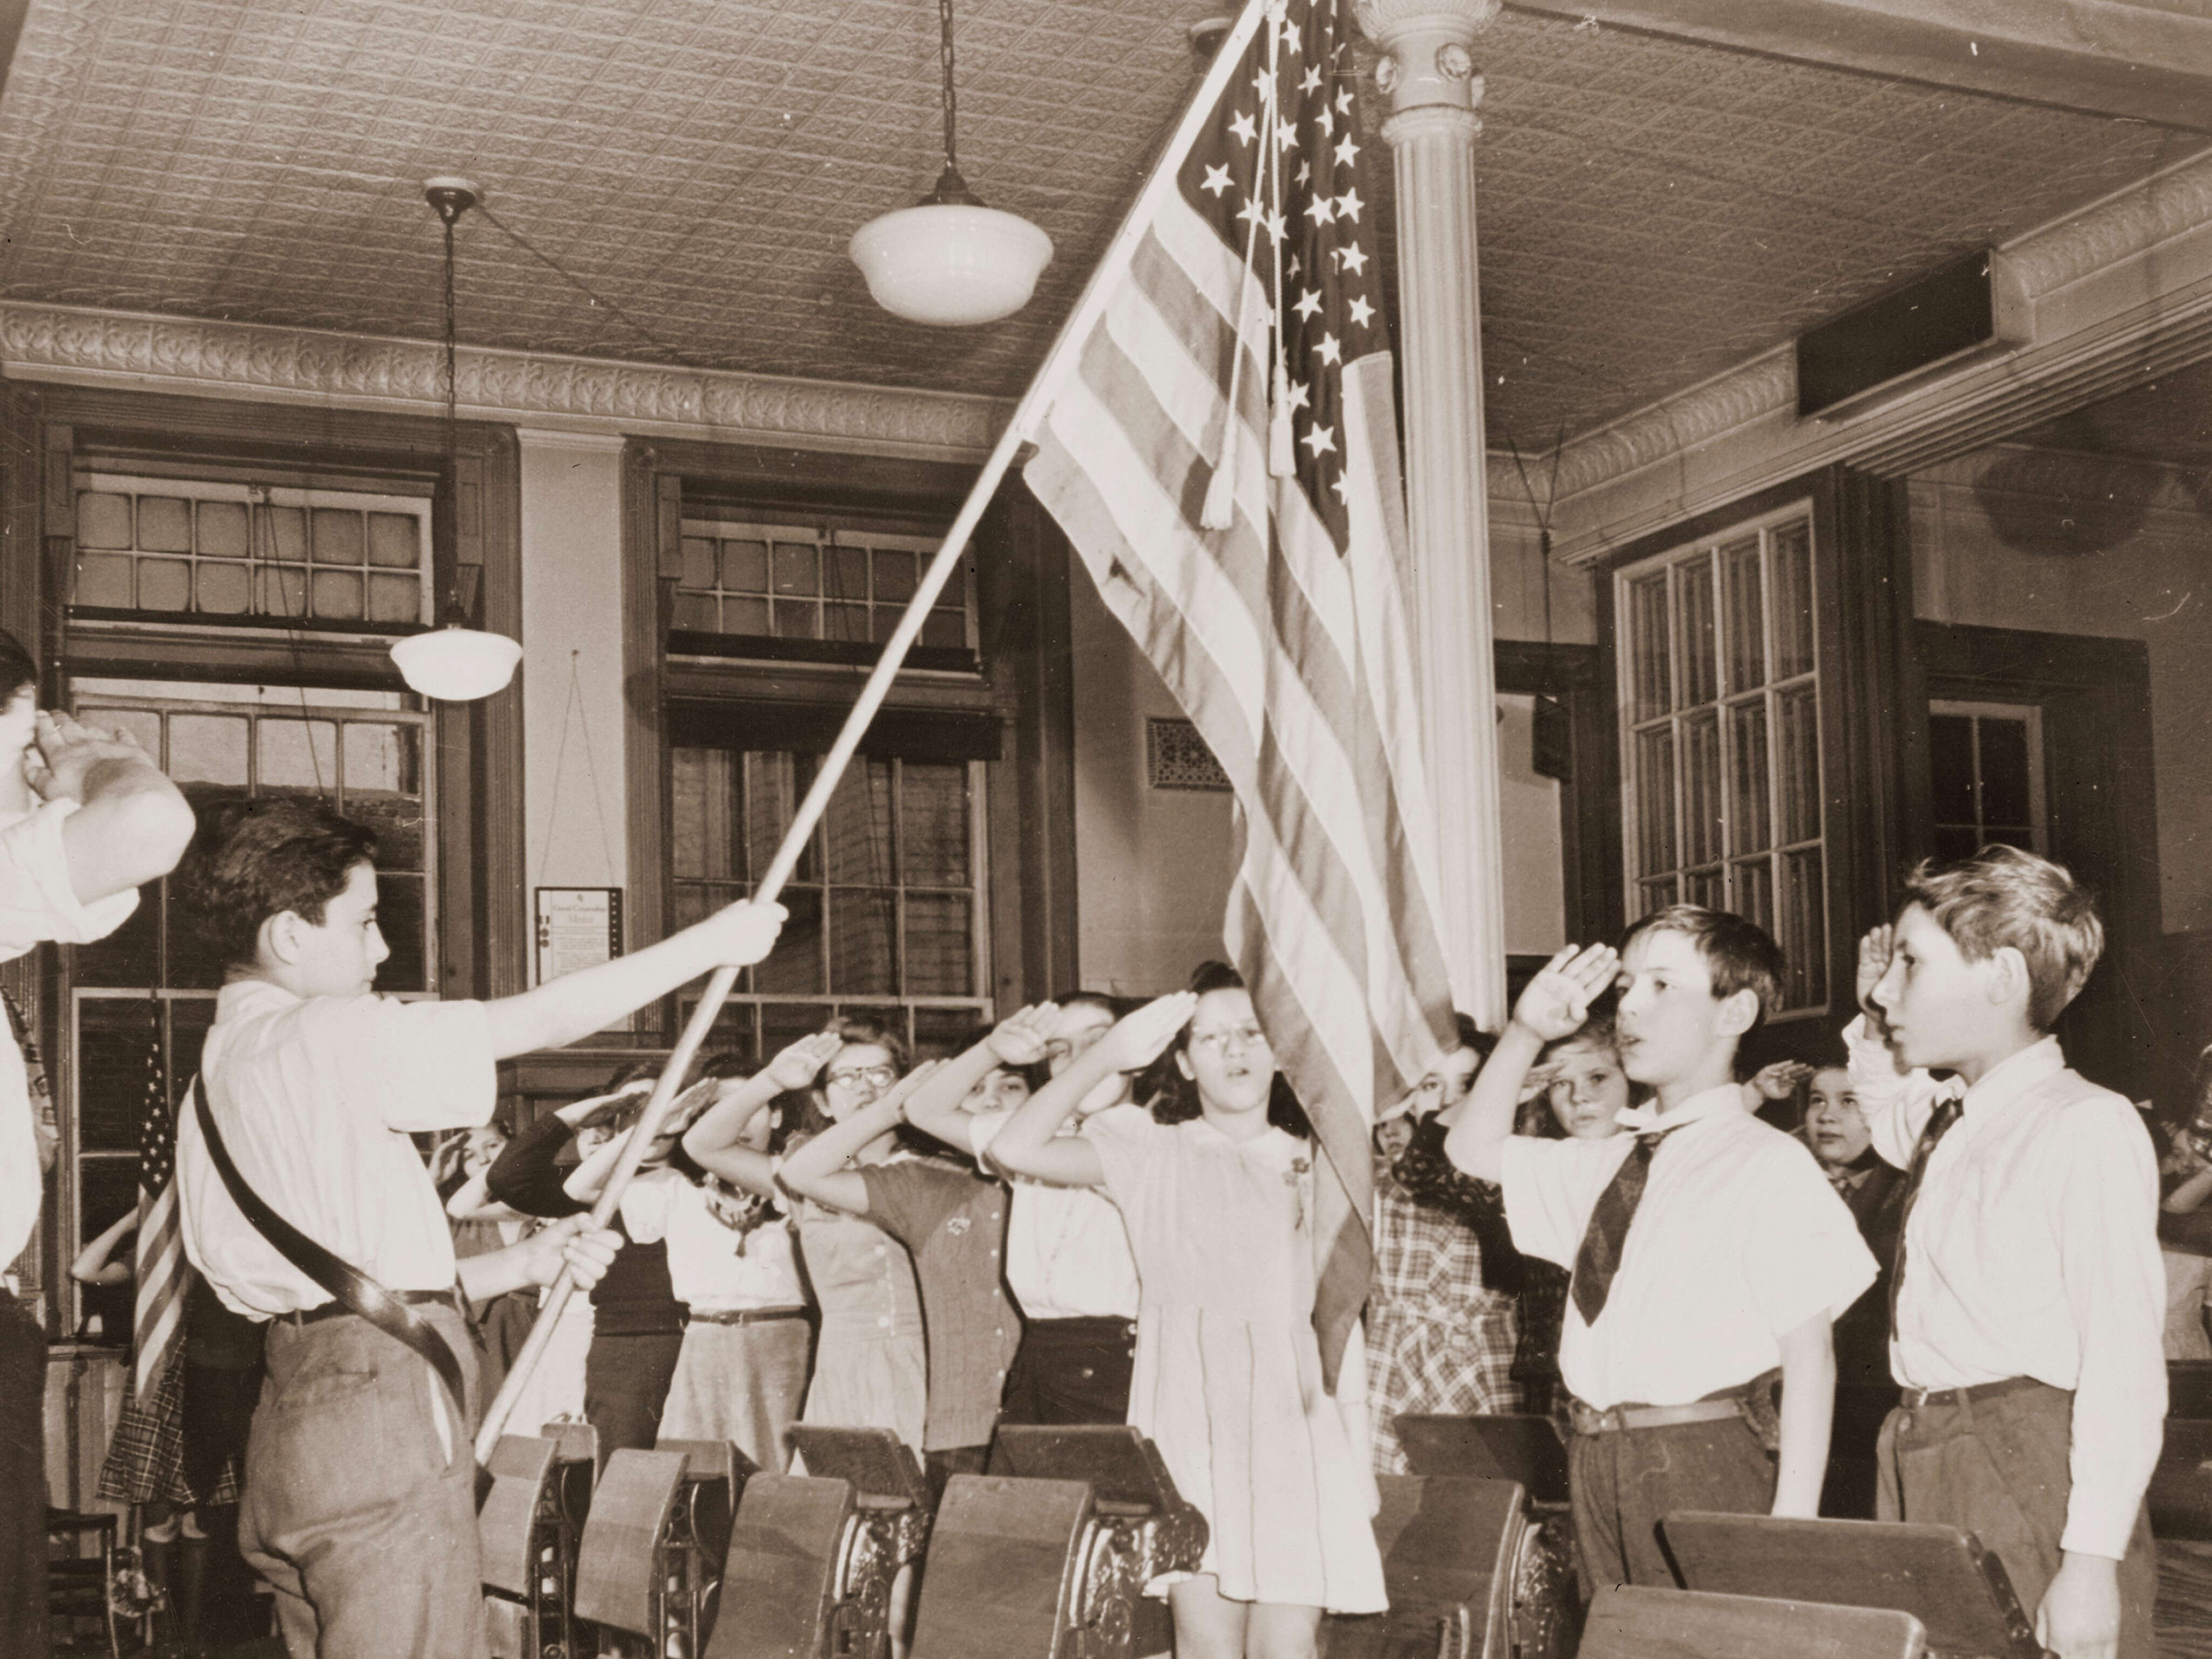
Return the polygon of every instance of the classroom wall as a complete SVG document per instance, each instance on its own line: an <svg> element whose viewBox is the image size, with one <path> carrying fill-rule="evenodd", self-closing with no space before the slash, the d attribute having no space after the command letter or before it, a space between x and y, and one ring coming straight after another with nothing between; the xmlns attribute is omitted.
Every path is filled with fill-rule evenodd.
<svg viewBox="0 0 2212 1659"><path fill-rule="evenodd" d="M2104 458L2076 458L1997 446L1910 479L1916 614L1930 621L2145 641L2148 647L2155 767L2161 929L2170 934L2212 927L2212 520L2198 504L2207 482L2176 471Z"/></svg>
<svg viewBox="0 0 2212 1659"><path fill-rule="evenodd" d="M1070 585L1074 677L1079 959L1085 986L1120 994L1148 994L1176 987L1198 961L1222 955L1221 924L1233 875L1230 799L1226 794L1152 789L1146 781L1146 720L1182 714L1166 688L1079 569ZM1557 785L1529 769L1530 699L1500 698L1508 951L1547 953L1565 940ZM1502 526L1493 539L1493 616L1498 638L1544 639L1544 576L1534 536ZM1594 641L1589 578L1579 569L1555 565L1552 573L1552 637L1559 643Z"/></svg>

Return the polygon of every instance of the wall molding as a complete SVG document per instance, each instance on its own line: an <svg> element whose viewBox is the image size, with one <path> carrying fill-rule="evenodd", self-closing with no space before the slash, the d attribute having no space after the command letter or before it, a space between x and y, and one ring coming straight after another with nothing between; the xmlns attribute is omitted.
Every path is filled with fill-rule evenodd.
<svg viewBox="0 0 2212 1659"><path fill-rule="evenodd" d="M548 430L688 437L708 441L769 441L787 446L972 461L987 453L1012 405L979 397L464 346L458 356L459 415ZM0 374L15 379L436 415L442 412L442 347L434 342L12 301L0 303Z"/></svg>

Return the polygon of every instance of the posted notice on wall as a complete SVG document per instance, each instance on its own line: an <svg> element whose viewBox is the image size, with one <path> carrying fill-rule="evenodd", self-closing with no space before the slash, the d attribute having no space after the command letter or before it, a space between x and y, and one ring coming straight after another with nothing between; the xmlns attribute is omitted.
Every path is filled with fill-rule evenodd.
<svg viewBox="0 0 2212 1659"><path fill-rule="evenodd" d="M605 963L623 954L622 889L616 887L540 887L535 889L537 983L543 984L579 969Z"/></svg>

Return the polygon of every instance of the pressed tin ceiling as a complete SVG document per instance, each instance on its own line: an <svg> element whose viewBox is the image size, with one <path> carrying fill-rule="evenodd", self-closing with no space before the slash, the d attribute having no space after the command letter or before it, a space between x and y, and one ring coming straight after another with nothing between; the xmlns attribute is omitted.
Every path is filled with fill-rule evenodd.
<svg viewBox="0 0 2212 1659"><path fill-rule="evenodd" d="M961 167L979 195L1040 223L1058 247L1030 308L1006 324L947 332L899 322L874 307L844 252L854 228L923 193L938 167L936 8L916 0L33 0L0 106L0 297L422 337L437 332L440 241L419 181L444 172L475 179L495 215L611 303L581 294L477 214L460 227L460 331L469 343L1011 397L1036 366L1198 73L1186 28L1226 0L960 0ZM1493 427L1535 448L1689 384L1962 251L2014 234L2191 152L2203 140L2146 127L1506 12L1479 43L1487 86L1479 155L1484 320ZM1388 212L1388 149L1370 136L1370 194Z"/></svg>

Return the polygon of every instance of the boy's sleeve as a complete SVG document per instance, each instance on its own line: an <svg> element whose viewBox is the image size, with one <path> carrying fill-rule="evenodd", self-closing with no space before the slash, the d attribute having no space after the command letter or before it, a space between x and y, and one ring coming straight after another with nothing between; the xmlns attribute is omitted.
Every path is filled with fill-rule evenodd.
<svg viewBox="0 0 2212 1659"><path fill-rule="evenodd" d="M1634 1144L1634 1137L1624 1133L1601 1140L1551 1140L1526 1136L1510 1136L1502 1146L1501 1188L1513 1243L1522 1252L1571 1269L1597 1200Z"/></svg>
<svg viewBox="0 0 2212 1659"><path fill-rule="evenodd" d="M1855 1017L1843 1032L1852 1089L1871 1133L1876 1153L1896 1168L1909 1168L1941 1089L1925 1068L1903 1069L1887 1045L1872 1034L1864 1014Z"/></svg>
<svg viewBox="0 0 2212 1659"><path fill-rule="evenodd" d="M0 832L0 961L19 958L43 940L82 945L108 936L134 913L139 898L137 890L126 890L85 906L76 899L70 880L63 839L63 825L80 807L75 800L57 799Z"/></svg>
<svg viewBox="0 0 2212 1659"><path fill-rule="evenodd" d="M2166 1379L2162 1344L2166 1285L2156 1241L2157 1175L2149 1138L2126 1101L2106 1093L2064 1114L2051 1149L2063 1173L2057 1214L2063 1287L2080 1345L2080 1367L2073 1407L2069 1463L2072 1485L2061 1549L2114 1559L2122 1559L2160 1449L2166 1403Z"/></svg>
<svg viewBox="0 0 2212 1659"><path fill-rule="evenodd" d="M550 1112L512 1138L486 1173L486 1189L490 1197L526 1215L550 1218L580 1213L590 1208L568 1194L554 1158L572 1133L569 1125Z"/></svg>
<svg viewBox="0 0 2212 1659"><path fill-rule="evenodd" d="M305 1036L332 1056L331 1075L345 1080L359 1107L395 1131L410 1133L484 1124L496 1103L496 1065L485 1007L477 1001L407 1001L374 995L318 1000L305 1006L302 1014Z"/></svg>
<svg viewBox="0 0 2212 1659"><path fill-rule="evenodd" d="M1849 1308L1876 1278L1879 1267L1849 1209L1802 1144L1784 1138L1766 1148L1749 1175L1741 1255L1752 1303L1767 1332L1778 1339L1819 1316L1833 1321Z"/></svg>

